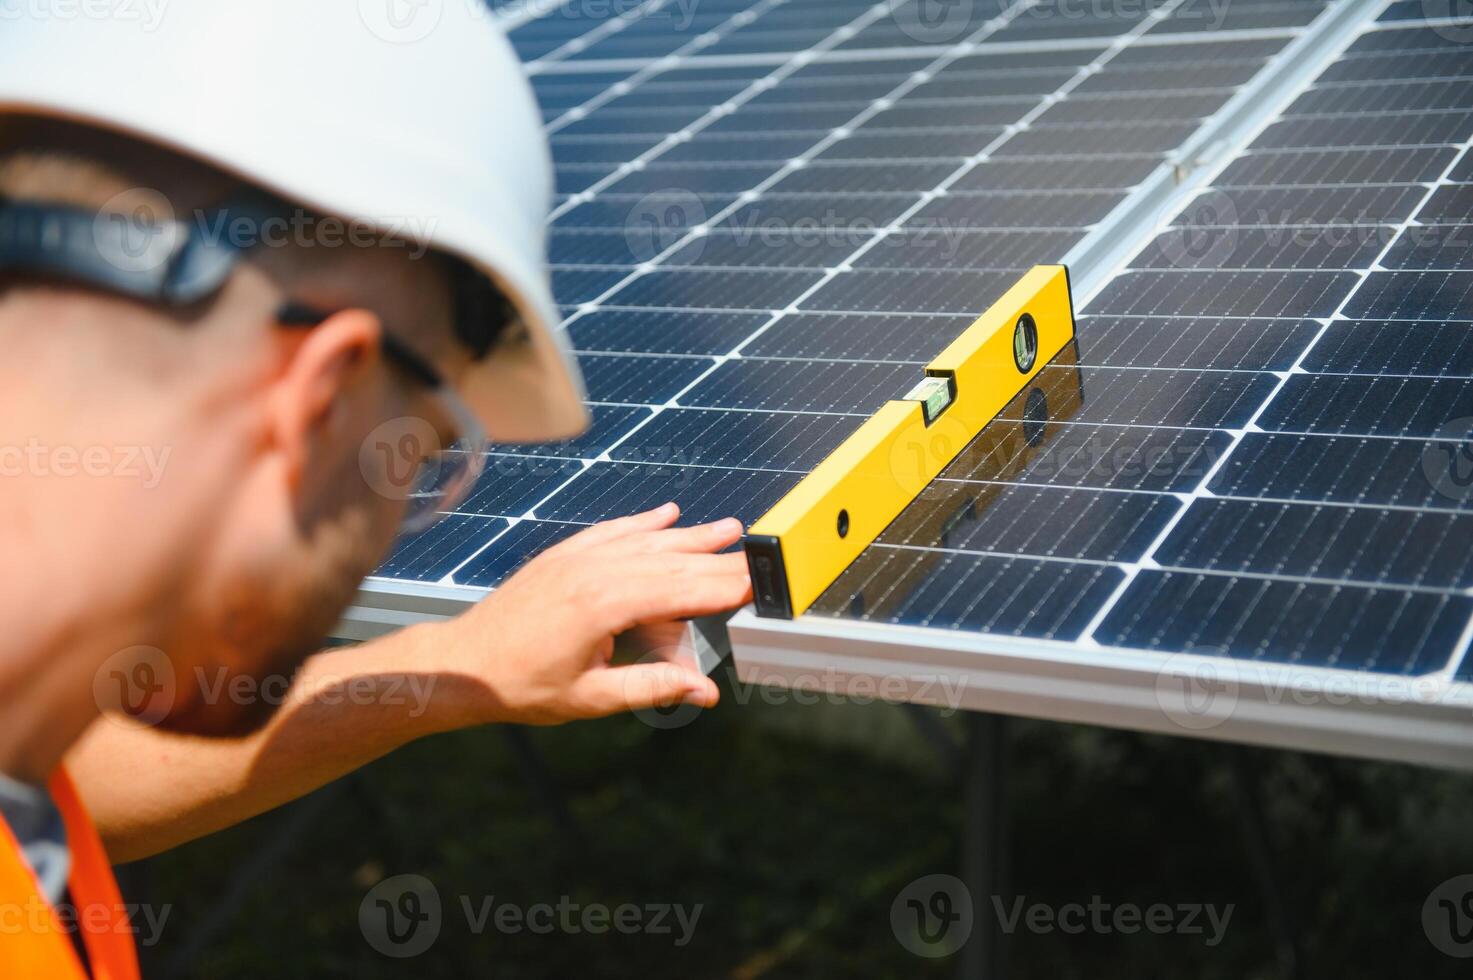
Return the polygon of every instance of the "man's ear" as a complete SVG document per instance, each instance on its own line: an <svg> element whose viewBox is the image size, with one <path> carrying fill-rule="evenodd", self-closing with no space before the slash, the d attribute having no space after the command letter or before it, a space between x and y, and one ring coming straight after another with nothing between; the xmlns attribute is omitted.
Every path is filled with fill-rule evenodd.
<svg viewBox="0 0 1473 980"><path fill-rule="evenodd" d="M351 386L373 368L380 356L381 322L376 314L359 307L336 312L316 326L299 331L299 340L288 349L280 376L273 390L272 419L273 436L287 464L288 479L293 487L300 485L313 444L324 428L331 425L342 411L342 399Z"/></svg>

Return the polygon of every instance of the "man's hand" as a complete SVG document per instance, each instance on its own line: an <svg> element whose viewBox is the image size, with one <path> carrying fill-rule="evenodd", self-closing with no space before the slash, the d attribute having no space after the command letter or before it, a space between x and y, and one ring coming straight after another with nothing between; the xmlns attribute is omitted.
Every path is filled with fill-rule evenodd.
<svg viewBox="0 0 1473 980"><path fill-rule="evenodd" d="M196 739L99 720L67 760L115 861L137 859L232 824L291 800L405 743L433 732L491 722L552 723L686 701L709 707L717 701L717 686L689 665L669 661L611 666L614 635L625 634L669 657L674 638L684 633L680 619L734 608L749 598L748 576L741 554L715 554L741 536L736 520L673 530L678 508L668 505L650 512L593 526L532 560L481 604L450 622L415 625L360 646L330 649L311 657L297 675L291 698L265 729L243 740ZM406 690L424 691L427 699L406 695Z"/></svg>
<svg viewBox="0 0 1473 980"><path fill-rule="evenodd" d="M642 638L670 634L674 621L733 609L750 598L750 581L741 553L715 554L739 539L743 527L734 519L685 528L671 528L680 513L673 503L643 513L595 525L536 556L479 605L453 621L428 629L424 638L438 648L434 661L454 657L455 696L459 701L451 726L491 722L549 724L683 702L710 707L719 699L717 685L668 649L657 649L657 662L612 666L615 636L633 631Z"/></svg>

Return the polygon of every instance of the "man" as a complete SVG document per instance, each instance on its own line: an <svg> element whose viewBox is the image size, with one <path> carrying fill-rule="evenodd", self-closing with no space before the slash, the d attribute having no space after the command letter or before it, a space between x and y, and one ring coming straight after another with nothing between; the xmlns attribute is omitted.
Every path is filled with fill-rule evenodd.
<svg viewBox="0 0 1473 980"><path fill-rule="evenodd" d="M0 655L0 976L136 977L136 959L119 926L108 862L142 857L283 803L422 734L490 722L554 723L658 704L716 702L713 682L677 659L613 667L613 637L633 631L659 638L681 619L735 607L749 597L741 556L719 553L741 536L735 520L678 529L673 505L588 529L535 559L471 612L449 623L414 627L372 644L311 654L405 521L456 507L477 475L482 428L503 441L568 438L584 424L575 371L561 350L541 256L550 175L535 106L510 47L474 5L446 3L429 33L386 37L348 3L174 1L154 28L113 20L23 18L0 35L0 425L3 638ZM63 901L78 906L79 936L50 911ZM394 475L399 454L423 466L411 484ZM254 682L295 676L284 700ZM413 681L425 703L398 695Z"/></svg>

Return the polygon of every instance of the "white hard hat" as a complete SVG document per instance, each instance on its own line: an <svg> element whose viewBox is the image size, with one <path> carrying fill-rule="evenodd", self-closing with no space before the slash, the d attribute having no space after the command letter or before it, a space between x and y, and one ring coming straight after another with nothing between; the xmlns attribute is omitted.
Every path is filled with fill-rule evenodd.
<svg viewBox="0 0 1473 980"><path fill-rule="evenodd" d="M532 340L523 348L501 348L453 381L496 441L550 440L574 436L587 424L579 376L560 330L545 266L545 231L552 184L548 147L535 100L516 55L488 9L469 0L166 0L161 3L30 8L0 23L0 112L51 115L110 128L184 152L307 208L372 225L468 260L492 278L526 321Z"/></svg>

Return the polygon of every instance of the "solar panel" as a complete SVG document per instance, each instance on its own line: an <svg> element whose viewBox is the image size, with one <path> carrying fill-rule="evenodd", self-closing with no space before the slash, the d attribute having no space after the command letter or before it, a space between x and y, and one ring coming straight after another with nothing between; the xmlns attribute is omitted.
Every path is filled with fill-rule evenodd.
<svg viewBox="0 0 1473 980"><path fill-rule="evenodd" d="M591 19L569 4L513 30L551 130L559 196L549 236L556 294L589 381L595 426L575 443L499 449L464 513L395 549L376 587L493 587L530 555L586 524L674 498L691 518L760 515L880 403L910 387L923 364L1025 269L1113 235L1135 192L1292 44L1348 16L1340 7L1298 0L1216 9L1201 0L1148 3L1127 17L1050 2L965 4L938 21L923 0L717 0L691 12L657 0ZM965 633L967 650L1019 643L1039 657L1180 654L1405 674L1452 673L1473 629L1467 502L1424 474L1446 453L1468 453L1467 435L1447 426L1473 410L1467 151L1473 128L1473 62L1453 31L1393 4L1304 90L1277 93L1283 110L1186 205L1081 311L1075 362L1054 365L965 453L827 593L785 636L873 626L919 628L895 644L922 648Z"/></svg>

